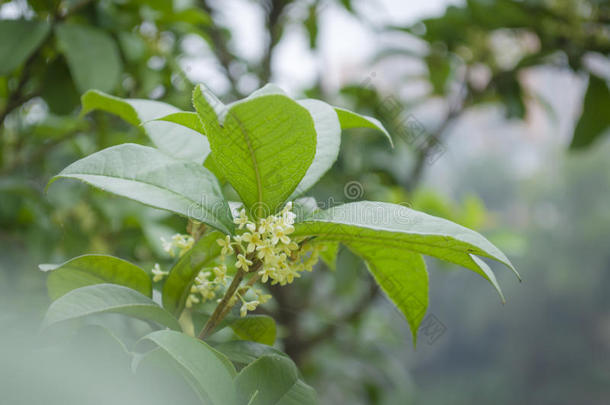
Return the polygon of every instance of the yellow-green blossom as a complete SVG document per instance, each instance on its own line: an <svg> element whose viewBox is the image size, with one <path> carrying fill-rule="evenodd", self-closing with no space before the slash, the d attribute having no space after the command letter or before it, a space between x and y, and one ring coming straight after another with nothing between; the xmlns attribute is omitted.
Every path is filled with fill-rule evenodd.
<svg viewBox="0 0 610 405"><path fill-rule="evenodd" d="M158 282L162 280L163 278L169 274L170 273L166 271L162 271L159 264L155 263L152 269L153 278L152 282Z"/></svg>
<svg viewBox="0 0 610 405"><path fill-rule="evenodd" d="M253 263L253 262L249 260L242 254L238 254L237 258L236 267L236 268L240 268L244 271L247 272L249 268Z"/></svg>

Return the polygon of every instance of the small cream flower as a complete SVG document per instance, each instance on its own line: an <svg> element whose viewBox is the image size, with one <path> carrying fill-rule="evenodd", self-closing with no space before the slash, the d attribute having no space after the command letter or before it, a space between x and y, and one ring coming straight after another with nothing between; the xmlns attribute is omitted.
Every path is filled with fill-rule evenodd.
<svg viewBox="0 0 610 405"><path fill-rule="evenodd" d="M168 241L163 237L160 238L160 239L162 243L162 249L169 254L173 256L172 252L173 248L173 246L172 242Z"/></svg>
<svg viewBox="0 0 610 405"><path fill-rule="evenodd" d="M293 228L292 227L292 231L287 227L280 225L279 226L275 226L273 230L272 231L272 235L271 240L273 245L275 245L280 241L285 244L289 244L291 241L290 237L287 235L290 233L295 229Z"/></svg>
<svg viewBox="0 0 610 405"><path fill-rule="evenodd" d="M260 302L256 300L254 301L248 302L244 302L241 307L240 310L240 314L241 318L246 316L248 311L254 311L257 307L259 303Z"/></svg>
<svg viewBox="0 0 610 405"><path fill-rule="evenodd" d="M169 274L170 273L166 271L162 271L159 264L155 263L152 269L153 278L153 282L158 282L162 280L163 278Z"/></svg>
<svg viewBox="0 0 610 405"><path fill-rule="evenodd" d="M200 302L199 298L194 294L189 294L188 298L187 296L186 307L188 308L192 308L193 305L196 304Z"/></svg>
<svg viewBox="0 0 610 405"><path fill-rule="evenodd" d="M269 301L272 297L270 294L265 294L259 289L255 289L253 290L257 297L257 300L261 303L259 304L263 304Z"/></svg>
<svg viewBox="0 0 610 405"><path fill-rule="evenodd" d="M236 268L240 268L244 271L247 272L249 268L249 266L253 264L252 261L248 260L243 254L238 254L237 259L237 263L235 264Z"/></svg>
<svg viewBox="0 0 610 405"><path fill-rule="evenodd" d="M243 227L247 225L249 222L245 209L241 209L237 218L234 219L234 224L239 225L239 229L243 229Z"/></svg>
<svg viewBox="0 0 610 405"><path fill-rule="evenodd" d="M241 240L247 243L246 252L249 253L253 252L257 247L257 246L261 246L263 242L261 238L261 235L257 232L250 233L246 232L246 233L242 234Z"/></svg>
<svg viewBox="0 0 610 405"><path fill-rule="evenodd" d="M258 228L260 233L263 234L271 230L273 226L273 218L271 217L267 217L269 218L264 218L259 220L259 228Z"/></svg>
<svg viewBox="0 0 610 405"><path fill-rule="evenodd" d="M223 256L231 254L234 252L233 248L231 245L231 239L230 235L226 235L225 239L217 239L217 243L222 247L222 249L221 253Z"/></svg>
<svg viewBox="0 0 610 405"><path fill-rule="evenodd" d="M214 267L213 270L215 276L215 280L214 281L219 284L225 285L226 283L227 269L226 265L222 264L221 265Z"/></svg>
<svg viewBox="0 0 610 405"><path fill-rule="evenodd" d="M261 260L265 260L265 261L272 258L275 254L275 252L272 245L267 241L265 243L258 246L257 247L257 257Z"/></svg>
<svg viewBox="0 0 610 405"><path fill-rule="evenodd" d="M167 252L171 257L176 257L176 250L178 251L177 256L180 257L190 250L194 244L194 239L191 235L176 234L172 236L171 241L167 241L165 238L161 237L162 246L163 250Z"/></svg>

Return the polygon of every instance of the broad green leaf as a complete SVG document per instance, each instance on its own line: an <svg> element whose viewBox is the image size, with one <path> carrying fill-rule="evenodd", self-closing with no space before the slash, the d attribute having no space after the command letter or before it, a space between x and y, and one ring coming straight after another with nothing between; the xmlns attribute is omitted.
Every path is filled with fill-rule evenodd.
<svg viewBox="0 0 610 405"><path fill-rule="evenodd" d="M188 129L181 125L176 125L169 122L153 121L158 118L174 114L192 114L196 116L196 113L190 113L182 112L172 105L157 101L141 99L124 99L112 96L96 90L91 90L84 94L81 99L83 107L82 115L94 110L102 110L116 115L133 125L141 125L147 135L158 149L174 157L181 159L191 160L201 164L209 154L210 150L207 139L200 131Z"/></svg>
<svg viewBox="0 0 610 405"><path fill-rule="evenodd" d="M370 128L381 132L385 135L392 146L393 146L392 138L381 122L375 118L355 113L346 109L338 107L333 107L337 113L341 127L341 129L362 128Z"/></svg>
<svg viewBox="0 0 610 405"><path fill-rule="evenodd" d="M180 111L163 116L157 119L160 121L163 121L175 123L205 135L205 131L198 114L195 112Z"/></svg>
<svg viewBox="0 0 610 405"><path fill-rule="evenodd" d="M242 339L256 342L272 346L276 338L276 325L274 319L265 315L249 315L249 316L237 319L229 325L236 335Z"/></svg>
<svg viewBox="0 0 610 405"><path fill-rule="evenodd" d="M329 242L327 243L323 243L323 249L320 253L320 257L328 267L332 270L336 270L336 265L337 257L339 250L339 242Z"/></svg>
<svg viewBox="0 0 610 405"><path fill-rule="evenodd" d="M91 89L97 89L103 91L111 91L118 85L122 70L122 65L117 45L109 34L96 27L66 23L62 23L56 26L55 31L59 48L66 58L76 86L81 93Z"/></svg>
<svg viewBox="0 0 610 405"><path fill-rule="evenodd" d="M64 58L59 57L45 66L44 74L41 78L40 96L48 106L51 113L63 117L72 117L72 113L76 110L80 103L80 94L73 81L72 76ZM67 131L61 134L63 137Z"/></svg>
<svg viewBox="0 0 610 405"><path fill-rule="evenodd" d="M46 282L50 298L55 300L72 290L89 285L108 283L122 285L137 291L148 297L152 297L152 283L149 275L139 267L129 262L112 256L91 254L80 256L58 265L46 264L39 265L40 270L50 272Z"/></svg>
<svg viewBox="0 0 610 405"><path fill-rule="evenodd" d="M227 358L202 341L179 332L167 331L158 331L145 336L142 340L149 340L153 342L170 355L176 362L204 403L212 405L236 405L233 378L235 372Z"/></svg>
<svg viewBox="0 0 610 405"><path fill-rule="evenodd" d="M399 205L377 202L362 201L342 205L315 213L301 223L295 224L295 232L290 236L297 237L315 236L322 241L355 242L368 242L382 245L387 248L397 248L428 255L460 265L476 272L489 281L502 297L502 293L493 274L486 268L482 268L479 262L474 260L472 255L476 255L491 258L505 264L519 276L507 257L496 247L484 237L476 232L447 220L433 216Z"/></svg>
<svg viewBox="0 0 610 405"><path fill-rule="evenodd" d="M299 379L298 370L292 361L284 356L272 355L267 355L262 357L245 367L238 375L235 381L238 399L238 403L252 405L306 405L318 403L314 389Z"/></svg>
<svg viewBox="0 0 610 405"><path fill-rule="evenodd" d="M583 110L576 126L570 148L575 149L583 148L590 145L610 128L610 90L606 81L590 73L589 82L584 99Z"/></svg>
<svg viewBox="0 0 610 405"><path fill-rule="evenodd" d="M222 353L232 361L237 363L248 364L263 356L272 354L274 355L287 356L286 354L268 345L251 341L236 340L234 341L225 342L215 345L215 349Z"/></svg>
<svg viewBox="0 0 610 405"><path fill-rule="evenodd" d="M211 148L216 167L235 189L248 209L254 208L253 216L262 216L268 211L276 211L293 192L302 179L314 158L316 150L316 133L313 120L307 109L285 95L274 86L268 85L244 99L225 106L200 85L196 87L193 96L193 103L200 117Z"/></svg>
<svg viewBox="0 0 610 405"><path fill-rule="evenodd" d="M199 164L173 158L153 148L134 144L122 144L105 149L84 158L70 165L50 181L49 185L58 178L75 178L109 192L132 199L153 207L167 210L208 224L226 233L232 233L233 224L228 207L216 178L209 171Z"/></svg>
<svg viewBox="0 0 610 405"><path fill-rule="evenodd" d="M134 290L123 286L112 284L97 284L83 287L70 291L52 303L49 308L43 321L43 329L59 322L82 318L89 315L105 313L118 313L145 320L152 321L175 330L181 330L178 321L172 315L149 298Z"/></svg>
<svg viewBox="0 0 610 405"><path fill-rule="evenodd" d="M333 108L327 104L317 100L307 99L298 101L299 104L307 109L312 117L317 135L315 156L305 175L289 198L291 200L302 194L314 185L329 170L336 160L339 152L341 136L341 129L337 115Z"/></svg>
<svg viewBox="0 0 610 405"><path fill-rule="evenodd" d="M49 33L50 24L45 21L7 20L0 20L0 60L0 75L6 75L12 72L25 62L35 51L42 43Z"/></svg>
<svg viewBox="0 0 610 405"><path fill-rule="evenodd" d="M162 297L164 308L178 317L183 310L192 285L195 278L201 269L206 266L220 254L221 248L216 241L224 236L222 233L214 231L203 236L197 241L193 248L183 255L173 267L170 271L163 288Z"/></svg>
<svg viewBox="0 0 610 405"><path fill-rule="evenodd" d="M359 242L355 241L347 244L350 249L365 260L369 269L377 283L396 306L405 316L411 329L414 343L416 343L418 329L425 315L428 304L428 275L425 263L421 255L398 248L389 248L382 244L371 244L367 242Z"/></svg>

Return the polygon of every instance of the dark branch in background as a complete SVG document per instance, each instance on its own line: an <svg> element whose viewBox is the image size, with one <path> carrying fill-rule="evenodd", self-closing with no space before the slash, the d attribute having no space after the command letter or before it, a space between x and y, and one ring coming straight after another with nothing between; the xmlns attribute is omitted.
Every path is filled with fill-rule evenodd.
<svg viewBox="0 0 610 405"><path fill-rule="evenodd" d="M13 92L11 92L7 100L6 106L0 114L0 127L3 125L6 118L11 112L26 102L38 95L39 90L26 94L24 92L26 85L30 78L32 67L36 58L38 57L40 48L32 54L26 61L17 86Z"/></svg>
<svg viewBox="0 0 610 405"><path fill-rule="evenodd" d="M429 159L437 147L441 146L448 129L461 115L467 107L467 102L470 98L470 88L467 83L469 71L468 67L465 67L461 81L460 87L455 95L455 99L449 102L449 110L444 119L433 134L429 134L425 146L419 150L413 167L406 183L405 187L408 191L412 191L418 186L422 179L425 167Z"/></svg>
<svg viewBox="0 0 610 405"><path fill-rule="evenodd" d="M210 16L210 26L205 29L211 42L211 47L225 74L231 85L233 93L239 97L243 96L238 89L236 77L235 79L230 70L231 61L232 62L238 59L228 48L228 39L221 27L217 25L212 16L213 11L208 1L204 0L201 2L203 10L207 12Z"/></svg>
<svg viewBox="0 0 610 405"><path fill-rule="evenodd" d="M266 20L268 36L268 40L261 64L261 69L260 78L262 83L266 83L270 81L272 72L271 71L274 50L281 38L284 28L281 19L286 6L292 1L290 0L271 0L266 3L265 7L267 12Z"/></svg>
<svg viewBox="0 0 610 405"><path fill-rule="evenodd" d="M430 156L442 141L449 126L460 116L464 109L459 109L450 111L437 130L436 130L434 135L430 136L427 143L422 149L418 151L415 163L405 186L408 191L413 191L421 181L425 167Z"/></svg>

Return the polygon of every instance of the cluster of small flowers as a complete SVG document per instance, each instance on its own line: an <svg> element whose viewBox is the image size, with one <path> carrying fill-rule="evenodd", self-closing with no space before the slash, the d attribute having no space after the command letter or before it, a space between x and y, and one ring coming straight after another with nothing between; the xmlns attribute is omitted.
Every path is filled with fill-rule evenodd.
<svg viewBox="0 0 610 405"><path fill-rule="evenodd" d="M257 308L259 304L263 304L267 302L271 299L271 295L265 294L259 289L254 288L252 289L257 299L250 301L246 301L243 295L246 291L239 292L235 295L240 299L242 303L240 310L240 316L245 317L248 311L253 311Z"/></svg>
<svg viewBox="0 0 610 405"><path fill-rule="evenodd" d="M224 239L216 240L222 249L223 256L235 253L235 247L239 248L237 253L236 267L248 273L253 263L251 259L259 259L262 264L258 270L258 274L264 284L270 279L273 285L277 284L284 285L292 283L294 279L300 277L299 272L312 270L319 257L319 249L302 248L288 236L294 232L294 221L296 216L292 211L292 203L288 202L279 214L260 219L255 223L248 218L244 208L234 220L240 230L246 228L244 232L231 238L228 234ZM240 312L242 316L256 308L261 302L260 298L249 303L242 299L243 304Z"/></svg>
<svg viewBox="0 0 610 405"><path fill-rule="evenodd" d="M169 242L165 238L161 237L162 246L163 250L167 252L171 257L180 257L186 253L187 251L191 249L195 242L193 237L189 235L185 234L174 234Z"/></svg>
<svg viewBox="0 0 610 405"><path fill-rule="evenodd" d="M223 264L213 268L212 272L203 270L198 274L187 298L186 307L190 308L195 304L216 298L216 291L219 290L221 285L226 287L226 277L227 267ZM169 242L165 238L161 238L164 250L172 257L182 257L187 251L193 247L195 241L192 236L184 234L174 234ZM158 282L168 275L168 271L162 271L158 263L155 264L152 270L153 278L153 282ZM210 279L213 271L214 278Z"/></svg>
<svg viewBox="0 0 610 405"><path fill-rule="evenodd" d="M191 235L178 234L172 236L171 241L167 241L164 237L161 237L162 247L171 257L180 257L186 253L194 244L194 239ZM153 282L158 282L168 275L169 271L163 271L158 263L155 263L152 269L153 278Z"/></svg>
<svg viewBox="0 0 610 405"><path fill-rule="evenodd" d="M227 275L227 269L226 265L222 264L213 268L212 272L204 270L200 271L194 282L186 301L186 307L190 308L195 304L215 299L216 297L216 293L220 288L221 286L226 287L227 281L226 279ZM214 277L210 279L213 273Z"/></svg>

